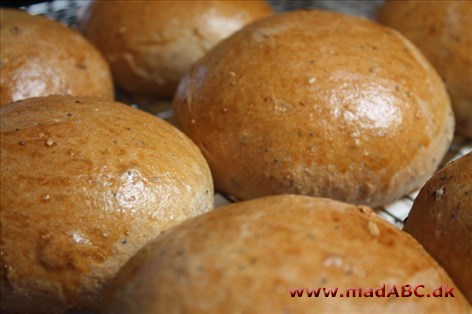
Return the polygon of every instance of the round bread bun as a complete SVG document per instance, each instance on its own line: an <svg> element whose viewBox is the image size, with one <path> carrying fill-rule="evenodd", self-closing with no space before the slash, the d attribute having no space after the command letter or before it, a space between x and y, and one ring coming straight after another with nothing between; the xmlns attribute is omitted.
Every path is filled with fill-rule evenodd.
<svg viewBox="0 0 472 314"><path fill-rule="evenodd" d="M468 313L468 303L456 287L453 298L352 297L342 299L339 295L349 288L376 289L386 284L386 295L393 284L401 291L401 286L422 284L426 288L417 290L425 294L442 284L455 287L446 273L413 238L382 219L366 207L359 207L331 200L301 196L279 195L230 205L185 222L166 232L139 251L121 270L105 294L104 313L338 313ZM323 287L338 288L338 297L291 297L290 289L314 289Z"/></svg>
<svg viewBox="0 0 472 314"><path fill-rule="evenodd" d="M64 96L50 96L29 99L0 107L1 120L1 311L16 313L63 313L67 308L76 307L92 309L97 306L97 299L103 288L129 258L146 243L171 226L211 209L213 205L213 188L209 168L200 151L185 135L169 124L148 114L121 104L88 98Z"/></svg>
<svg viewBox="0 0 472 314"><path fill-rule="evenodd" d="M97 97L109 100L114 100L114 91L111 73L108 65L100 52L78 33L54 21L49 20L41 16L33 16L21 11L9 9L0 9L1 21L1 52L0 105L32 97L52 95L71 95Z"/></svg>
<svg viewBox="0 0 472 314"><path fill-rule="evenodd" d="M446 90L438 75L417 49L407 40L395 31L360 18L323 11L297 11L267 18L251 24L218 45L195 64L191 71L182 79L173 102L177 120L182 128L201 148L211 167L216 188L239 199L249 199L266 195L290 193L327 197L352 203L376 206L385 204L422 185L435 170L449 146L453 136L454 122Z"/></svg>
<svg viewBox="0 0 472 314"><path fill-rule="evenodd" d="M272 13L271 7L262 0L252 1L206 1L199 1L96 1L91 4L79 20L79 28L102 52L110 63L115 80L120 87L133 94L152 96L173 96L179 80L199 58L218 42L252 21Z"/></svg>
<svg viewBox="0 0 472 314"><path fill-rule="evenodd" d="M457 131L472 138L472 21L472 1L387 1L380 9L378 13L379 22L396 29L409 39L420 49L442 77L447 87L455 114Z"/></svg>
<svg viewBox="0 0 472 314"><path fill-rule="evenodd" d="M445 269L461 290L472 305L472 272L471 268L472 262L472 152L450 164L434 175L421 190L414 203L405 225L404 229L420 242L424 247Z"/></svg>

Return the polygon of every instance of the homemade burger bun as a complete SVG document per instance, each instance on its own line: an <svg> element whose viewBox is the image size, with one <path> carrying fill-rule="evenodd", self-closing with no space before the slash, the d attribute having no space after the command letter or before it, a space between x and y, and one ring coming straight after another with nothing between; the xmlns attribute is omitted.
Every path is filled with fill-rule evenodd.
<svg viewBox="0 0 472 314"><path fill-rule="evenodd" d="M324 11L294 11L254 22L218 45L197 62L190 72L182 79L173 102L176 117L181 127L201 148L210 165L217 189L238 199L249 199L266 195L289 193L327 197L352 203L379 206L394 200L422 185L433 173L447 150L453 137L454 121L447 93L438 75L417 49L407 40L395 31L360 18Z"/></svg>
<svg viewBox="0 0 472 314"><path fill-rule="evenodd" d="M270 6L262 0L254 1L203 1L94 1L79 19L79 28L102 52L110 63L116 83L125 90L133 94L149 96L173 96L180 78L189 70L193 63L197 60L219 41L236 31L248 23L272 13Z"/></svg>
<svg viewBox="0 0 472 314"><path fill-rule="evenodd" d="M472 152L448 165L432 177L421 190L414 203L405 225L404 230L417 239L424 247L445 269L461 290L472 305L472 272L471 268L472 262Z"/></svg>
<svg viewBox="0 0 472 314"><path fill-rule="evenodd" d="M109 100L114 100L114 91L111 73L108 65L98 50L79 34L55 21L49 20L41 16L33 16L19 10L5 9L0 9L1 21L1 50L0 99L0 105L32 97L52 95L73 95L97 97Z"/></svg>
<svg viewBox="0 0 472 314"><path fill-rule="evenodd" d="M105 293L103 313L352 313L468 313L468 303L445 272L412 237L380 218L369 209L326 199L283 195L236 203L190 220L169 230L138 252L122 269ZM385 296L394 284L400 291L402 285L425 285L417 291L425 294L442 284L453 288L454 298L382 297L366 297L364 288L379 288L386 284ZM338 297L309 297L305 294L301 297L291 297L290 289L315 289L319 287L338 288ZM339 295L354 287L362 288L362 296L343 298Z"/></svg>
<svg viewBox="0 0 472 314"><path fill-rule="evenodd" d="M51 96L29 99L0 107L1 119L1 303L2 313L63 313L66 309L74 307L92 309L97 307L98 297L104 287L131 255L164 230L188 218L209 211L213 205L213 188L209 168L198 148L183 134L170 124L148 114L122 104L87 98L60 96Z"/></svg>
<svg viewBox="0 0 472 314"><path fill-rule="evenodd" d="M442 77L447 87L455 114L457 132L472 138L472 18L472 1L387 1L380 9L378 13L379 22L396 29L409 39L420 49Z"/></svg>

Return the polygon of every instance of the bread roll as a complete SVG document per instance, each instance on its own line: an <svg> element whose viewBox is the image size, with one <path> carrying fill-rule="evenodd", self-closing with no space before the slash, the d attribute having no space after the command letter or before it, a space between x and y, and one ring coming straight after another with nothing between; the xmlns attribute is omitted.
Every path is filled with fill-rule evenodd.
<svg viewBox="0 0 472 314"><path fill-rule="evenodd" d="M114 95L113 84L110 69L105 60L95 48L77 32L71 30L57 22L49 20L40 16L33 16L21 11L9 9L0 9L1 19L1 55L0 66L1 70L0 89L0 105L32 97L52 95L73 95L98 97L113 101Z"/></svg>
<svg viewBox="0 0 472 314"><path fill-rule="evenodd" d="M131 255L164 230L188 218L209 211L213 205L213 188L209 168L197 147L176 128L153 116L121 104L78 97L51 96L29 99L1 107L1 281L1 311L16 313L62 313L69 307L95 308L102 289Z"/></svg>
<svg viewBox="0 0 472 314"><path fill-rule="evenodd" d="M94 2L79 20L79 26L82 31L103 53L110 62L114 77L118 85L130 93L151 96L172 96L181 77L189 70L193 63L218 42L246 24L272 13L270 6L263 1L255 1L101 1Z"/></svg>
<svg viewBox="0 0 472 314"><path fill-rule="evenodd" d="M210 164L217 189L240 199L256 198L264 195L288 193L321 196L358 204L366 204L374 207L385 204L422 185L437 167L452 140L454 122L447 93L438 75L417 49L397 32L366 20L336 13L317 11L295 11L257 21L222 42L202 58L182 80L173 103L177 119L181 127L199 146Z"/></svg>
<svg viewBox="0 0 472 314"><path fill-rule="evenodd" d="M446 273L424 250L414 239L378 217L366 207L359 207L326 199L286 195L270 197L229 205L183 223L168 231L146 246L124 266L107 291L104 306L104 313L352 313L468 313L468 303L456 287L453 298L381 297L340 297L348 288L375 289L385 284L388 292L393 284L401 291L401 285L425 285L417 291L425 294L442 284L455 286ZM291 297L290 289L313 289L322 288L338 288L338 297Z"/></svg>
<svg viewBox="0 0 472 314"><path fill-rule="evenodd" d="M378 18L381 23L396 29L413 42L425 55L442 77L446 84L451 100L457 123L457 131L472 138L472 33L472 1L387 1L379 11Z"/></svg>
<svg viewBox="0 0 472 314"><path fill-rule="evenodd" d="M444 268L472 304L472 174L472 153L470 153L450 164L433 176L421 190L414 203L405 225L404 229L419 241L425 248Z"/></svg>

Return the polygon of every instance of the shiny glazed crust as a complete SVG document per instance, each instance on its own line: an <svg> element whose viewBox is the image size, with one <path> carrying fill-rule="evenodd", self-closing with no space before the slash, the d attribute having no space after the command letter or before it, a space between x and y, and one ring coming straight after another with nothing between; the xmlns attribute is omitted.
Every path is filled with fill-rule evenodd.
<svg viewBox="0 0 472 314"><path fill-rule="evenodd" d="M404 230L417 239L425 248L445 269L451 277L457 284L472 304L472 272L471 268L472 262L472 153L470 153L450 164L433 176L422 189L415 201L412 209L406 222Z"/></svg>
<svg viewBox="0 0 472 314"><path fill-rule="evenodd" d="M103 53L110 63L116 81L119 86L131 93L152 96L173 96L179 80L190 68L192 64L218 42L248 23L272 13L271 7L262 0L254 1L122 1L119 2L98 1L91 5L79 21L80 29Z"/></svg>
<svg viewBox="0 0 472 314"><path fill-rule="evenodd" d="M340 293L351 287L376 288L382 285L423 284L427 287L435 288L441 283L455 286L447 274L424 250L413 238L377 216L366 207L359 207L326 199L283 195L233 204L188 221L171 229L146 246L125 265L106 293L104 313L352 313L468 313L467 301L456 288L454 298L369 298L363 297L339 298L290 297L289 289L301 288L338 287Z"/></svg>
<svg viewBox="0 0 472 314"><path fill-rule="evenodd" d="M201 59L182 80L173 103L177 119L181 127L199 146L210 164L217 189L240 199L248 199L273 194L293 193L326 197L353 203L374 206L383 205L422 185L437 167L452 140L454 122L447 93L438 75L417 49L396 31L359 18L322 11L299 11L279 15L255 22L221 43Z"/></svg>
<svg viewBox="0 0 472 314"><path fill-rule="evenodd" d="M456 119L457 132L472 138L472 21L472 1L387 1L380 10L378 16L379 22L396 29L413 42L425 55L445 81L451 100Z"/></svg>
<svg viewBox="0 0 472 314"><path fill-rule="evenodd" d="M108 100L114 100L114 92L111 74L109 67L102 55L86 40L78 33L58 23L39 16L33 16L21 11L8 9L0 9L1 21L1 56L0 105L32 97L52 95L72 95L98 97Z"/></svg>
<svg viewBox="0 0 472 314"><path fill-rule="evenodd" d="M1 297L2 311L20 313L62 313L69 307L95 308L102 289L131 255L164 230L190 217L206 212L213 207L213 188L209 168L199 150L185 135L169 124L148 114L121 104L78 97L50 96L29 99L1 107L1 276Z"/></svg>

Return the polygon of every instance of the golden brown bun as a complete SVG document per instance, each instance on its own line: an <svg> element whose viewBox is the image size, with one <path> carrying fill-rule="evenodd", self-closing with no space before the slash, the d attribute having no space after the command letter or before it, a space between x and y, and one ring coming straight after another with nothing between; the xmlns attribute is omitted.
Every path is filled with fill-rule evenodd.
<svg viewBox="0 0 472 314"><path fill-rule="evenodd" d="M113 100L114 96L113 84L110 70L108 65L98 50L94 47L78 33L67 28L59 23L40 16L33 16L21 11L8 9L0 9L1 21L1 100L0 105L32 97L52 95L74 95L96 97Z"/></svg>
<svg viewBox="0 0 472 314"><path fill-rule="evenodd" d="M117 84L128 92L152 96L173 96L180 78L189 70L193 63L218 42L248 23L272 13L271 7L262 0L256 1L118 1L97 1L91 5L79 21L80 29L103 53L110 63Z"/></svg>
<svg viewBox="0 0 472 314"><path fill-rule="evenodd" d="M288 289L328 287L338 288L339 294L344 293L346 288L359 287L376 289L384 283L389 287L394 284L401 290L401 285L423 284L425 288L418 290L425 294L441 284L455 285L446 273L424 250L413 238L375 215L371 210L326 199L285 195L270 197L229 205L183 223L168 231L146 246L124 266L110 286L105 298L105 313L354 313L468 313L467 301L458 290L454 289L455 298L360 298L327 298L291 297Z"/></svg>
<svg viewBox="0 0 472 314"><path fill-rule="evenodd" d="M44 313L60 313L72 306L91 308L97 307L97 299L103 288L130 256L162 231L188 218L209 211L213 205L213 188L209 168L199 150L185 135L169 124L148 114L121 104L78 97L50 96L39 98L33 98L1 107L1 295L2 311Z"/></svg>
<svg viewBox="0 0 472 314"><path fill-rule="evenodd" d="M433 65L445 81L456 117L457 131L472 138L472 18L472 1L387 1L379 11L378 17L379 22L398 30L419 48Z"/></svg>
<svg viewBox="0 0 472 314"><path fill-rule="evenodd" d="M472 172L472 152L465 156L448 165L432 177L421 190L413 205L404 229L419 241L425 248L445 269L451 277L457 284L472 304Z"/></svg>
<svg viewBox="0 0 472 314"><path fill-rule="evenodd" d="M217 189L240 199L256 198L264 195L290 193L327 197L353 203L374 206L385 204L422 185L435 170L450 144L453 135L454 123L447 93L438 75L415 47L395 31L362 19L340 14L320 11L297 11L271 17L255 22L221 43L201 59L182 80L173 103L177 118L182 128L201 148L211 167Z"/></svg>

